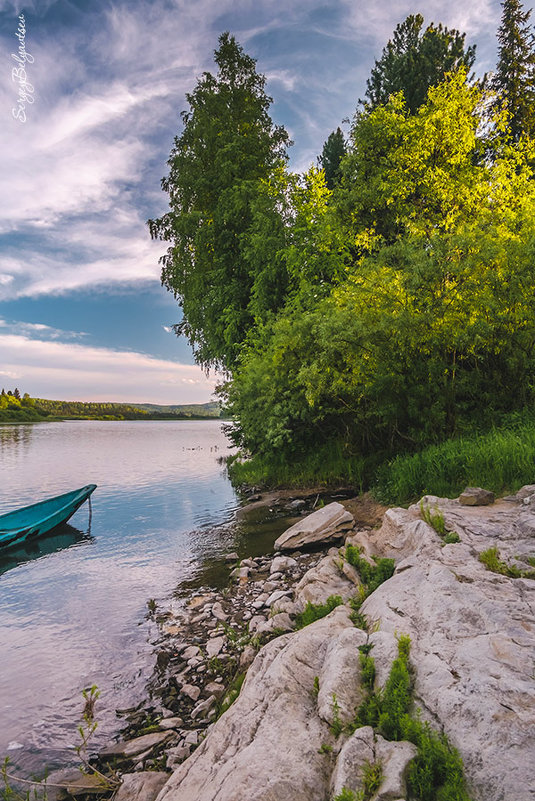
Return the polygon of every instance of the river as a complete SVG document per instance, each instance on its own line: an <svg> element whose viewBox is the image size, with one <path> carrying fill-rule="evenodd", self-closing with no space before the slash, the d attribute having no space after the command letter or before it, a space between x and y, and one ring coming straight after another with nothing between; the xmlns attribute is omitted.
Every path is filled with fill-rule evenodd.
<svg viewBox="0 0 535 801"><path fill-rule="evenodd" d="M239 502L220 462L230 448L218 420L199 421L70 421L29 425L0 426L0 509L1 513L92 483L99 485L92 498L92 515L86 503L59 533L10 558L0 557L0 758L6 755L21 772L62 765L71 758L82 706L81 690L95 683L99 688L97 745L110 739L120 726L114 710L140 701L154 662L152 647L157 632L146 611L149 598L165 604L177 587L198 584L225 553L238 548L242 554L247 544L231 523Z"/></svg>

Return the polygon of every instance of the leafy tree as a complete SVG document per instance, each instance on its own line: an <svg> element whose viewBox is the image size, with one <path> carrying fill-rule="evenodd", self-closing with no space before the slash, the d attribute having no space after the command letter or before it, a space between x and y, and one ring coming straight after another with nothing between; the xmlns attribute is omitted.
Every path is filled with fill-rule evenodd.
<svg viewBox="0 0 535 801"><path fill-rule="evenodd" d="M340 163L346 151L345 140L341 129L339 126L336 131L332 132L324 144L321 156L318 157L318 164L323 168L325 175L325 183L331 191L340 180Z"/></svg>
<svg viewBox="0 0 535 801"><path fill-rule="evenodd" d="M519 0L503 0L501 24L498 32L499 50L499 59L492 86L498 94L497 105L508 109L510 130L513 140L517 141L522 134L534 135L535 131L535 41L533 32L528 24L531 10L523 11L522 4Z"/></svg>
<svg viewBox="0 0 535 801"><path fill-rule="evenodd" d="M458 72L430 91L427 102L415 115L409 115L399 95L362 118L353 134L354 142L343 166L344 178L340 192L342 211L347 212L345 242L358 244L358 253L326 294L301 309L291 304L275 321L268 336L245 354L226 395L239 421L235 436L240 445L267 460L304 460L330 443L343 443L344 459L381 458L396 451L414 449L478 425L488 425L494 417L533 401L532 375L535 368L535 312L531 298L535 275L535 183L530 165L535 148L528 142L522 145L505 144L493 163L475 160L476 132L483 106L480 92Z"/></svg>
<svg viewBox="0 0 535 801"><path fill-rule="evenodd" d="M186 334L200 364L231 369L236 363L242 343L258 315L267 315L278 306L285 293L286 275L273 275L274 256L280 244L278 233L274 238L273 249L265 247L262 263L251 262L251 242L258 219L260 202L265 212L271 196L261 188L285 162L289 138L284 128L273 124L268 112L272 100L265 92L265 77L256 72L256 63L227 32L220 36L215 58L218 68L217 77L205 71L192 93L186 95L190 110L182 112L183 132L176 140L169 161L170 173L162 182L162 187L169 195L170 211L159 219L149 221L151 236L169 241L170 247L162 259L162 284L175 295L183 309L183 321L174 327L178 334ZM251 299L257 277L264 269L270 272L270 292L257 295L252 310Z"/></svg>
<svg viewBox="0 0 535 801"><path fill-rule="evenodd" d="M409 16L397 26L391 39L383 50L381 58L377 60L368 80L365 105L371 109L386 103L391 95L402 91L408 110L413 114L425 101L429 87L438 85L444 78L446 73L457 70L463 65L468 72L474 63L476 46L472 45L465 49L465 36L456 30L431 23L422 34L423 16L418 14Z"/></svg>

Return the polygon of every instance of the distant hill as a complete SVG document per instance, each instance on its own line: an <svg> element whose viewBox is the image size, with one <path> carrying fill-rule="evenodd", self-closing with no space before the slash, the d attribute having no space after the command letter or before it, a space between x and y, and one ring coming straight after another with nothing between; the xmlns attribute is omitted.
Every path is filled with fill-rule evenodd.
<svg viewBox="0 0 535 801"><path fill-rule="evenodd" d="M218 402L210 402L202 404L176 405L160 405L147 403L145 404L138 404L136 403L128 404L132 407L146 411L150 413L161 414L181 414L186 416L207 417L220 417L220 406Z"/></svg>
<svg viewBox="0 0 535 801"><path fill-rule="evenodd" d="M218 402L211 402L204 404L172 405L142 404L129 403L65 401L34 398L35 408L40 414L48 418L133 420L134 419L189 419L220 418L220 408Z"/></svg>

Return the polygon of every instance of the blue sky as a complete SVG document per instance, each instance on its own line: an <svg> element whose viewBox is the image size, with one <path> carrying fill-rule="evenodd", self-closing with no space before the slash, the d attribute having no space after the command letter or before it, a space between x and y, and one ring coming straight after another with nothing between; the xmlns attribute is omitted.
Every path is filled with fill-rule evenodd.
<svg viewBox="0 0 535 801"><path fill-rule="evenodd" d="M329 133L354 111L374 62L394 29L409 13L423 12L426 22L441 22L467 33L467 43L477 43L477 73L493 69L496 58L496 34L501 12L499 0L428 0L424 7L400 0L374 2L305 0L124 0L36 0L24 4L11 0L0 0L0 386L48 398L176 403L208 402L218 377L195 366L187 343L168 330L180 318L176 301L160 286L158 262L166 243L151 242L145 221L166 211L166 198L160 187L174 136L180 132L180 111L186 108L185 93L191 90L203 70L215 71L212 58L219 33L228 29L257 61L257 69L266 75L268 93L275 99L270 112L275 122L285 125L295 143L290 152L291 168L303 171L314 161ZM23 99L25 122L12 115L19 105L20 81L11 73L21 65L10 54L20 55L19 14L25 19L24 46L33 59L24 63L31 101Z"/></svg>

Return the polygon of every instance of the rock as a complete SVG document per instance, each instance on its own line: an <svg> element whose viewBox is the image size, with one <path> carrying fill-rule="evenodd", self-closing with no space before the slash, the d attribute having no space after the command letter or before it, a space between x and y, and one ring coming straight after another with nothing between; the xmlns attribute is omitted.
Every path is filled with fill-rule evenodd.
<svg viewBox="0 0 535 801"><path fill-rule="evenodd" d="M255 632L258 626L267 619L262 615L254 615L249 622L248 627L250 632Z"/></svg>
<svg viewBox="0 0 535 801"><path fill-rule="evenodd" d="M333 502L307 516L283 533L276 541L274 546L276 550L290 550L299 548L303 546L321 542L326 542L339 539L353 526L354 520L353 515L337 502Z"/></svg>
<svg viewBox="0 0 535 801"><path fill-rule="evenodd" d="M270 574L276 573L280 572L283 573L294 568L298 566L298 562L294 558L287 556L276 556L272 561L270 569Z"/></svg>
<svg viewBox="0 0 535 801"><path fill-rule="evenodd" d="M255 648L251 645L246 645L244 649L240 655L239 666L240 671L243 672L249 668L253 661L255 657L257 652Z"/></svg>
<svg viewBox="0 0 535 801"><path fill-rule="evenodd" d="M173 769L177 767L190 755L192 747L191 744L187 744L183 742L183 743L175 747L166 750L167 760L167 767ZM170 774L165 774L168 779Z"/></svg>
<svg viewBox="0 0 535 801"><path fill-rule="evenodd" d="M262 634L277 631L287 632L294 629L295 625L287 613L280 613L275 615L259 625L256 630L258 634Z"/></svg>
<svg viewBox="0 0 535 801"><path fill-rule="evenodd" d="M204 688L204 692L208 693L208 695L214 695L218 699L222 697L225 693L225 688L221 682L212 681L206 684ZM241 667L241 661L240 664Z"/></svg>
<svg viewBox="0 0 535 801"><path fill-rule="evenodd" d="M225 561L230 563L234 563L239 561L239 555L235 552L234 552L227 554L225 557Z"/></svg>
<svg viewBox="0 0 535 801"><path fill-rule="evenodd" d="M222 650L224 646L226 641L226 637L221 636L219 637L215 637L211 639L207 642L206 649L207 656L210 658L218 655Z"/></svg>
<svg viewBox="0 0 535 801"><path fill-rule="evenodd" d="M291 590L275 590L264 602L266 607L271 607L274 603L291 594Z"/></svg>
<svg viewBox="0 0 535 801"><path fill-rule="evenodd" d="M324 603L330 595L340 595L345 602L356 594L355 585L340 572L343 561L336 550L336 555L328 555L321 559L317 566L312 568L306 572L295 588L296 599L300 600L303 604L310 602L314 604Z"/></svg>
<svg viewBox="0 0 535 801"><path fill-rule="evenodd" d="M40 783L40 787L46 788L46 792L45 796L47 801L61 801L68 798L67 787L80 780L81 773L79 768L67 768L53 771ZM38 798L42 797L38 794ZM33 791L31 797L33 797Z"/></svg>
<svg viewBox="0 0 535 801"><path fill-rule="evenodd" d="M107 747L99 752L99 756L105 760L114 757L130 759L146 751L150 751L164 742L171 736L172 732L166 731L164 732L154 732L128 741L115 743Z"/></svg>
<svg viewBox="0 0 535 801"><path fill-rule="evenodd" d="M212 607L212 614L216 619L220 621L224 621L228 620L229 616L224 610L220 602L215 602Z"/></svg>
<svg viewBox="0 0 535 801"><path fill-rule="evenodd" d="M477 487L467 487L459 497L459 504L466 506L486 506L494 503L495 499L494 493L490 491Z"/></svg>
<svg viewBox="0 0 535 801"><path fill-rule="evenodd" d="M169 774L157 771L144 771L133 774L123 774L121 778L122 782L120 787L114 796L114 801L155 801L158 794L168 778Z"/></svg>
<svg viewBox="0 0 535 801"><path fill-rule="evenodd" d="M273 603L271 609L271 613L274 614L285 612L289 614L296 614L296 604L292 601L286 596L285 596ZM301 609L297 610L301 612Z"/></svg>
<svg viewBox="0 0 535 801"><path fill-rule="evenodd" d="M302 508L306 506L306 501L302 499L293 499L287 506L291 509L298 509Z"/></svg>
<svg viewBox="0 0 535 801"><path fill-rule="evenodd" d="M181 655L184 660L188 660L200 656L200 651L199 647L195 645L190 645L184 650Z"/></svg>
<svg viewBox="0 0 535 801"><path fill-rule="evenodd" d="M366 763L371 763L375 762L374 741L374 732L371 726L358 728L343 745L337 758L331 781L331 797L337 796L346 788L356 794L363 792L363 769Z"/></svg>
<svg viewBox="0 0 535 801"><path fill-rule="evenodd" d="M108 788L108 784L104 778L94 773L84 774L79 773L78 778L67 786L67 794L74 797L81 796L88 794L100 794Z"/></svg>
<svg viewBox="0 0 535 801"><path fill-rule="evenodd" d="M199 698L201 691L199 687L195 685L185 684L181 690L181 694L185 695L195 702Z"/></svg>
<svg viewBox="0 0 535 801"><path fill-rule="evenodd" d="M215 695L211 695L206 699L198 703L194 708L191 713L191 719L194 720L205 715L211 708L215 706L217 700Z"/></svg>
<svg viewBox="0 0 535 801"><path fill-rule="evenodd" d="M205 595L195 596L189 600L188 604L187 604L190 609L195 609L202 606L212 599L212 595Z"/></svg>
<svg viewBox="0 0 535 801"><path fill-rule="evenodd" d="M528 579L514 579L488 571L476 556L490 547L498 547L502 559L509 562L519 553L534 551L535 509L499 500L491 508L461 506L457 500L428 498L426 502L441 509L447 528L458 532L463 542L441 548L439 542L431 542L432 528L414 519L418 506L405 510L390 510L385 515L386 531L369 532L375 551L388 556L395 550L405 560L398 562L395 574L363 603L362 610L372 627L380 621L380 631L370 637L371 642L380 634L390 658L396 632L411 635L411 662L415 669L415 706L421 708L424 718L443 730L462 756L472 801L498 801L520 798L526 801L535 800L535 761L530 756L533 752L533 722L535 718L535 696L533 692L533 659L535 652L535 582ZM382 661L378 642L372 653L378 667ZM397 539L393 535L392 518L396 521ZM378 668L384 677L388 673L384 666Z"/></svg>
<svg viewBox="0 0 535 801"><path fill-rule="evenodd" d="M179 717L166 717L159 721L159 727L163 730L176 729L180 728L183 724L183 719Z"/></svg>
<svg viewBox="0 0 535 801"><path fill-rule="evenodd" d="M326 656L332 664L337 641L342 649L348 644L342 635L348 630L355 631L346 607L338 607L328 616L293 634L284 635L268 643L259 653L250 668L238 698L226 712L211 726L205 739L188 760L176 770L158 796L158 801L235 801L246 797L250 801L324 801L329 795L330 771L326 760L317 753L321 746L331 738L328 724L317 716L314 691L314 676L319 676L320 685L326 682ZM357 698L358 670L354 670L350 682Z"/></svg>
<svg viewBox="0 0 535 801"><path fill-rule="evenodd" d="M375 746L375 761L381 763L382 767L383 778L378 792L376 796L377 801L390 801L390 799L398 799L406 795L406 778L408 765L417 754L416 746L408 742L393 742L387 741L377 734Z"/></svg>

